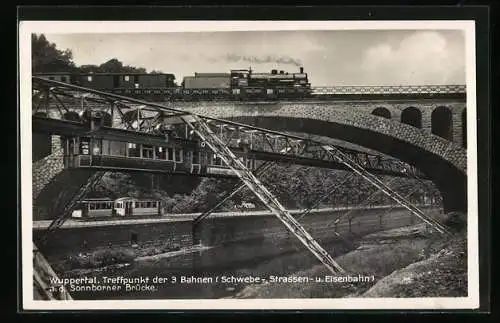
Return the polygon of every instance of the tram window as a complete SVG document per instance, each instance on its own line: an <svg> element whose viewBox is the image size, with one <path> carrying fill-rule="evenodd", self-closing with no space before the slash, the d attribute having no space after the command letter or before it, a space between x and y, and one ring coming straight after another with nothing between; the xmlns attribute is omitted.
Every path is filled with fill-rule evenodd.
<svg viewBox="0 0 500 323"><path fill-rule="evenodd" d="M182 162L182 149L177 150L177 148L174 152L174 161L177 162Z"/></svg>
<svg viewBox="0 0 500 323"><path fill-rule="evenodd" d="M166 159L171 161L174 160L174 149L172 148L167 148L167 154Z"/></svg>
<svg viewBox="0 0 500 323"><path fill-rule="evenodd" d="M139 202L135 202L135 208L139 208L140 207L140 203Z"/></svg>
<svg viewBox="0 0 500 323"><path fill-rule="evenodd" d="M222 165L222 159L217 155L215 155L214 158L214 164L220 166Z"/></svg>
<svg viewBox="0 0 500 323"><path fill-rule="evenodd" d="M89 210L95 210L96 209L96 205L92 203L87 204L89 205Z"/></svg>
<svg viewBox="0 0 500 323"><path fill-rule="evenodd" d="M199 158L200 160L199 155L200 153L198 151L194 151L192 154L192 163L195 164L199 164Z"/></svg>
<svg viewBox="0 0 500 323"><path fill-rule="evenodd" d="M152 202L152 207L157 207L157 202Z"/></svg>

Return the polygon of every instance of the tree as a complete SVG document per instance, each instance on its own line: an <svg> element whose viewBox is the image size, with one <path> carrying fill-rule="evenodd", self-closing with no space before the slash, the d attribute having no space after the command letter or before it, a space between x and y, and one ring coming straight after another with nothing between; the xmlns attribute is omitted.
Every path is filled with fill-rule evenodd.
<svg viewBox="0 0 500 323"><path fill-rule="evenodd" d="M71 50L68 49L64 50L58 50L55 44L49 42L43 34L40 35L32 34L32 69L33 73L56 72L71 72L75 69L75 65L72 60L73 58Z"/></svg>

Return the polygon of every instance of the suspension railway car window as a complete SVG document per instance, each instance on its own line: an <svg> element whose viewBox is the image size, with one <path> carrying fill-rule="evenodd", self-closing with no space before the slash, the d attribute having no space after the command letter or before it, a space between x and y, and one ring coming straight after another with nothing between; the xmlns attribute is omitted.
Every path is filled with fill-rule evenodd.
<svg viewBox="0 0 500 323"><path fill-rule="evenodd" d="M89 142L85 140L82 140L80 144L80 154L87 155L89 154Z"/></svg>
<svg viewBox="0 0 500 323"><path fill-rule="evenodd" d="M109 144L109 155L114 156L126 156L127 150L127 143L123 142L110 141Z"/></svg>
<svg viewBox="0 0 500 323"><path fill-rule="evenodd" d="M153 157L153 146L150 146L142 145L142 158L147 158L152 159Z"/></svg>
<svg viewBox="0 0 500 323"><path fill-rule="evenodd" d="M108 140L102 140L102 155L110 155L110 146L111 142Z"/></svg>
<svg viewBox="0 0 500 323"><path fill-rule="evenodd" d="M162 147L155 147L155 159L165 160L166 158L166 149Z"/></svg>
<svg viewBox="0 0 500 323"><path fill-rule="evenodd" d="M100 155L102 150L101 147L101 141L95 140L94 140L92 144L92 154L95 155Z"/></svg>
<svg viewBox="0 0 500 323"><path fill-rule="evenodd" d="M138 146L141 146L134 143L128 143L128 156L131 157L140 157L140 150Z"/></svg>

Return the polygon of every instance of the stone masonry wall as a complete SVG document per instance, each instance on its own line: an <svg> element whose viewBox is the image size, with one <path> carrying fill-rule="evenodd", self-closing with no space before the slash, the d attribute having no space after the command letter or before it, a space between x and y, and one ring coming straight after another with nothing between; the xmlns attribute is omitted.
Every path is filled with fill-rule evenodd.
<svg viewBox="0 0 500 323"><path fill-rule="evenodd" d="M227 119L245 117L252 117L257 118L261 117L309 119L330 122L334 124L346 125L379 133L401 140L438 156L456 167L456 168L465 173L467 166L466 153L460 144L451 142L432 134L430 129L419 129L403 123L364 113L355 113L352 109L338 107L334 109L330 106L326 105L320 105L314 106L297 103L287 103L286 105L276 104L272 106L255 104L250 106L234 105L205 106L201 105L195 108L185 108L189 111L216 118Z"/></svg>
<svg viewBox="0 0 500 323"><path fill-rule="evenodd" d="M63 150L59 145L50 155L45 157L37 162L33 163L32 170L33 196L34 201L46 185L50 183L52 179L64 169L63 156Z"/></svg>

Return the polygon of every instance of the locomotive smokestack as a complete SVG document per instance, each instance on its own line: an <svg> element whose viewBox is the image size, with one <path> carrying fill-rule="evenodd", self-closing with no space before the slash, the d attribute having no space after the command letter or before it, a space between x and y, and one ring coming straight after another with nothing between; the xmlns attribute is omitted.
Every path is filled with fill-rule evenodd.
<svg viewBox="0 0 500 323"><path fill-rule="evenodd" d="M304 68L302 67L300 67L300 73L303 74L304 72Z"/></svg>

